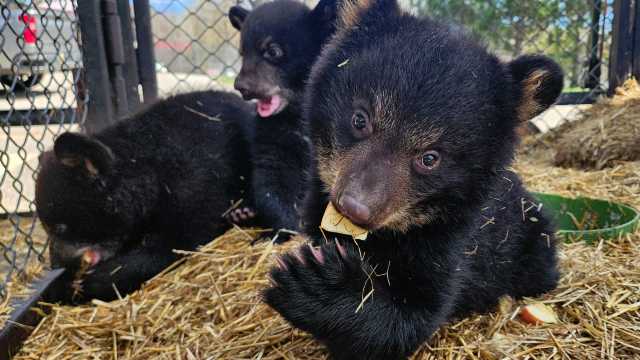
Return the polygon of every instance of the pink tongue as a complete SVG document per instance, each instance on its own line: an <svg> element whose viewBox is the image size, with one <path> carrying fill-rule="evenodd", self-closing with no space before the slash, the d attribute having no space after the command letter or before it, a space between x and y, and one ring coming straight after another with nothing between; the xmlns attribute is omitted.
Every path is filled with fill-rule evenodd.
<svg viewBox="0 0 640 360"><path fill-rule="evenodd" d="M260 116L264 118L268 117L274 114L279 108L281 104L281 99L279 95L275 95L271 97L266 99L260 99L257 104L257 111Z"/></svg>

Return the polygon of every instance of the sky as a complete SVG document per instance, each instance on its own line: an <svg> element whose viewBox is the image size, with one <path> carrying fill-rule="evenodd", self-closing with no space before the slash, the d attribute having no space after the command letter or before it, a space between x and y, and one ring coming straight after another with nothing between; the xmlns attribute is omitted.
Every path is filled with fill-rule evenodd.
<svg viewBox="0 0 640 360"><path fill-rule="evenodd" d="M180 13L186 11L184 10L195 4L196 0L150 0L151 7L155 10L159 12Z"/></svg>

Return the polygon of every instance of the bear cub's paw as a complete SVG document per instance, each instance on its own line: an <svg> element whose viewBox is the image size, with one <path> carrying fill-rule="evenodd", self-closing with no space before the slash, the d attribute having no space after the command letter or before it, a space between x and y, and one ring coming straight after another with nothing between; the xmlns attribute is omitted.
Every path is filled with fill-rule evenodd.
<svg viewBox="0 0 640 360"><path fill-rule="evenodd" d="M352 303L359 292L357 284L363 285L361 280L366 274L363 267L364 263L357 252L343 245L337 241L317 247L309 245L304 245L289 253L276 258L276 265L271 270L269 276L271 286L263 292L264 301L283 316L288 321L295 326L322 337L321 329L327 325L331 315L345 309L345 303ZM349 310L353 312L354 308Z"/></svg>

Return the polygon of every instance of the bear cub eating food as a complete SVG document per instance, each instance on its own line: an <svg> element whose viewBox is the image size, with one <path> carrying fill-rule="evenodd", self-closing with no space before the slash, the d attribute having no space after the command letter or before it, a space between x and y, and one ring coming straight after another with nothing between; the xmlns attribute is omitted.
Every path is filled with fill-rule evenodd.
<svg viewBox="0 0 640 360"><path fill-rule="evenodd" d="M53 294L52 301L79 302L95 298L109 300L117 297L116 289L122 295L129 293L177 259L173 249L191 250L214 239L231 227L223 215L234 203L253 196L245 192L251 176L249 156L243 128L249 126L253 116L251 107L236 95L222 92L204 91L180 95L161 101L93 136L76 133L65 133L55 140L54 149L41 156L41 168L36 185L36 205L39 217L50 238L50 254L52 267L66 267L65 277Z"/></svg>
<svg viewBox="0 0 640 360"><path fill-rule="evenodd" d="M305 231L310 234L315 246L304 246L279 258L270 275L272 286L264 291L264 300L294 326L308 332L325 345L334 359L400 359L408 357L446 321L475 312L489 311L504 294L518 298L539 295L556 287L558 277L554 230L533 197L524 188L518 176L509 169L517 141L516 128L553 104L562 90L563 76L558 64L543 56L523 56L504 63L462 32L427 18L418 18L402 11L395 0L347 0L339 11L336 33L314 66L305 96L305 117L310 126L314 160L311 193L305 206ZM364 241L318 229L328 202L353 223L369 232Z"/></svg>
<svg viewBox="0 0 640 360"><path fill-rule="evenodd" d="M242 58L242 67L234 85L246 100L255 100L257 114L247 135L253 162L253 183L255 209L241 207L229 214L236 223L245 224L249 221L272 227L276 231L283 229L298 231L300 221L299 206L305 194L307 171L310 164L309 153L309 141L303 130L301 105L304 86L312 65L319 54L322 45L334 30L335 0L321 0L313 10L301 2L288 0L279 0L262 4L251 11L235 5L229 9L229 18L233 26L241 32L240 51ZM279 242L288 239L287 233L279 233L275 239Z"/></svg>

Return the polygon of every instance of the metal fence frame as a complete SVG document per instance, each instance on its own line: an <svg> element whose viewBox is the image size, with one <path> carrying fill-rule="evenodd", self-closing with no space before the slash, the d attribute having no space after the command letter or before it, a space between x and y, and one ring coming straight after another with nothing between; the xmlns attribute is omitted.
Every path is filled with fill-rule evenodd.
<svg viewBox="0 0 640 360"><path fill-rule="evenodd" d="M86 81L92 100L89 104L87 121L84 126L89 133L97 132L120 118L137 110L142 102L150 102L157 98L157 82L155 74L155 64L151 29L149 0L134 0L134 11L135 31L132 22L132 13L128 0L86 0L78 3L78 10L82 32L86 42L95 45L85 50L84 54ZM141 95L138 88L140 84L142 91Z"/></svg>
<svg viewBox="0 0 640 360"><path fill-rule="evenodd" d="M614 6L614 17L610 64L609 73L609 94L612 94L615 89L631 76L640 79L640 1L628 0L616 0Z"/></svg>
<svg viewBox="0 0 640 360"><path fill-rule="evenodd" d="M87 131L95 131L132 112L143 102L152 101L158 97L153 38L151 28L149 0L134 1L134 13L135 29L132 29L129 5L127 0L89 0L78 3L81 22L91 24L83 31L97 47L92 47L90 54L85 54L86 72L92 100L88 108L89 120L86 125ZM605 31L604 26L600 27L603 5L606 11L607 0L593 0L592 24L599 24L590 28L591 52L588 61L588 78L585 82L586 92L563 93L558 103L562 105L591 103L607 89L614 89L632 74L640 78L640 5L638 1L630 0L614 0L613 11L615 20L613 25L610 61L608 65L608 87L601 81L602 67L606 65L601 57L604 44L599 41ZM136 50L132 46L133 39L132 30L135 34ZM409 0L410 6L415 6L415 0ZM94 20L103 17L103 24ZM138 83L142 89L141 94L137 89ZM86 16L87 21L82 21L82 16ZM248 5L253 6L253 0Z"/></svg>

